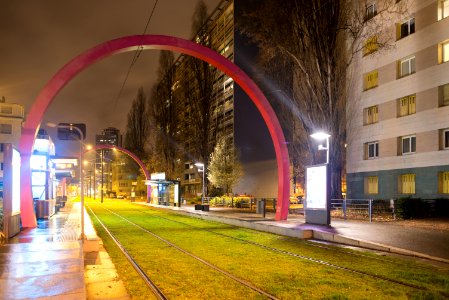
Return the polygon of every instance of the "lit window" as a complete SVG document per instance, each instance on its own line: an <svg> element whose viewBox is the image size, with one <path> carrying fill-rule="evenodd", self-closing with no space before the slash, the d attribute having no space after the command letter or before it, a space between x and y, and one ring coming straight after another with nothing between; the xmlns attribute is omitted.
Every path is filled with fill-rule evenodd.
<svg viewBox="0 0 449 300"><path fill-rule="evenodd" d="M449 194L449 172L443 172L439 173L439 193L448 194Z"/></svg>
<svg viewBox="0 0 449 300"><path fill-rule="evenodd" d="M449 105L449 83L439 87L439 90L440 106L445 106Z"/></svg>
<svg viewBox="0 0 449 300"><path fill-rule="evenodd" d="M367 159L371 159L378 158L379 156L379 144L376 140L376 142L372 142L366 143L366 157Z"/></svg>
<svg viewBox="0 0 449 300"><path fill-rule="evenodd" d="M366 20L368 20L374 17L377 13L377 8L375 3L373 3L366 6L365 19Z"/></svg>
<svg viewBox="0 0 449 300"><path fill-rule="evenodd" d="M409 35L413 34L415 31L415 20L416 19L412 18L407 21L399 25L398 31L399 34L398 39L401 39L408 36Z"/></svg>
<svg viewBox="0 0 449 300"><path fill-rule="evenodd" d="M438 20L444 19L445 18L449 16L449 0L440 0L438 4Z"/></svg>
<svg viewBox="0 0 449 300"><path fill-rule="evenodd" d="M366 183L365 190L367 194L378 194L378 177L376 176L370 176L366 177Z"/></svg>
<svg viewBox="0 0 449 300"><path fill-rule="evenodd" d="M416 136L405 136L407 137L402 137L402 155L415 153L416 151Z"/></svg>
<svg viewBox="0 0 449 300"><path fill-rule="evenodd" d="M363 50L363 54L364 56L372 53L378 50L378 47L377 36L373 36L365 41Z"/></svg>
<svg viewBox="0 0 449 300"><path fill-rule="evenodd" d="M410 57L400 60L399 65L399 78L415 73L415 57L413 56L414 57Z"/></svg>
<svg viewBox="0 0 449 300"><path fill-rule="evenodd" d="M399 99L399 116L404 116L414 114L416 113L416 95L410 95Z"/></svg>
<svg viewBox="0 0 449 300"><path fill-rule="evenodd" d="M365 109L365 125L373 124L378 122L378 106L376 105L374 106L372 106Z"/></svg>
<svg viewBox="0 0 449 300"><path fill-rule="evenodd" d="M448 41L442 42L439 46L439 61L440 63L444 63L449 61L449 40L446 40Z"/></svg>
<svg viewBox="0 0 449 300"><path fill-rule="evenodd" d="M416 175L414 174L404 174L399 176L400 183L399 188L400 186L400 193L405 194L415 194L415 179Z"/></svg>
<svg viewBox="0 0 449 300"><path fill-rule="evenodd" d="M378 72L379 71L375 70L364 75L364 90L367 90L378 86Z"/></svg>
<svg viewBox="0 0 449 300"><path fill-rule="evenodd" d="M0 134L12 134L12 125L10 124L0 124Z"/></svg>

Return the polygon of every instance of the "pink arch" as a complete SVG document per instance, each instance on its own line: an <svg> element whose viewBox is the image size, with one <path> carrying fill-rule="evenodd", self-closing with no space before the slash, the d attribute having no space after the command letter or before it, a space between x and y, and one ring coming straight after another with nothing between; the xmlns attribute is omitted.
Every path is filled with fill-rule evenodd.
<svg viewBox="0 0 449 300"><path fill-rule="evenodd" d="M87 149L84 153L97 150L106 149L117 150L126 154L134 160L140 167L144 173L146 180L150 180L151 176L147 169L145 165L135 154L128 150L119 146L115 146L109 145L103 144L105 145L97 145L88 150ZM151 186L147 185L147 199L148 199L151 193Z"/></svg>
<svg viewBox="0 0 449 300"><path fill-rule="evenodd" d="M283 132L277 117L268 101L254 82L238 67L230 61L213 50L190 41L175 37L158 35L137 35L124 37L105 42L90 49L73 59L60 69L45 86L38 96L30 110L23 128L19 147L22 155L21 180L22 186L21 191L22 195L21 200L22 226L27 227L36 227L36 220L34 214L31 190L31 180L30 159L35 138L44 114L48 107L60 90L78 74L89 66L102 59L118 53L135 50L140 47L147 49L169 50L186 54L197 58L209 63L222 71L232 78L246 93L254 103L261 114L267 126L274 144L278 168L278 203L276 211L276 220L287 220L289 200L289 157Z"/></svg>

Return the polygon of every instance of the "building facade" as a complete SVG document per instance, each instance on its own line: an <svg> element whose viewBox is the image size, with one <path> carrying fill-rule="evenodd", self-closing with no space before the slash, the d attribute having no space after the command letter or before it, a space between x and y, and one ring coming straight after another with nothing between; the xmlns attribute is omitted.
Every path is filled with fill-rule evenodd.
<svg viewBox="0 0 449 300"><path fill-rule="evenodd" d="M11 103L6 103L5 99L3 96L0 100L0 184L1 182L0 191L0 198L2 198L3 192L3 144L9 143L13 145L14 148L18 148L21 135L22 124L24 120L24 108L22 105Z"/></svg>
<svg viewBox="0 0 449 300"><path fill-rule="evenodd" d="M396 5L406 4L408 10L407 14L396 17L391 24L385 24L387 31L394 43L394 48L386 50L378 49L376 33L365 41L365 48L356 61L355 67L358 71L354 81L355 96L348 100L348 115L350 119L348 127L347 154L347 172L348 198L392 199L411 196L426 199L449 198L449 0L433 0L407 1L395 1ZM377 12L383 3L378 1L368 1L367 17L378 18Z"/></svg>
<svg viewBox="0 0 449 300"><path fill-rule="evenodd" d="M103 195L107 195L111 194L113 189L112 184L112 163L114 159L114 155L113 150L107 149L96 150L96 164L99 168L99 174L98 178L99 182L95 185L103 190ZM101 145L122 146L122 136L119 129L113 127L109 127L104 129L101 133L96 135L96 146Z"/></svg>

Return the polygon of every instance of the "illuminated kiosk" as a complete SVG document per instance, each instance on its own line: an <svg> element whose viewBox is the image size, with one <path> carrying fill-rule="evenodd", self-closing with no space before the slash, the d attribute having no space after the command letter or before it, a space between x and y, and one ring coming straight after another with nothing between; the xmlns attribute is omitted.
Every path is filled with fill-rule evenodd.
<svg viewBox="0 0 449 300"><path fill-rule="evenodd" d="M329 164L324 164L322 165L318 165L307 167L306 172L306 199L304 209L306 223L324 225L330 225L330 179Z"/></svg>
<svg viewBox="0 0 449 300"><path fill-rule="evenodd" d="M30 162L32 175L32 191L35 207L36 217L39 219L49 219L55 212L56 200L55 198L57 186L55 171L51 157L55 155L55 147L49 135L42 128L39 132L34 144L33 151Z"/></svg>
<svg viewBox="0 0 449 300"><path fill-rule="evenodd" d="M151 186L151 194L148 201L151 204L169 206L175 206L180 207L181 205L180 195L179 191L180 187L180 181L176 180L165 180L165 173L151 173L151 180L146 180L144 184Z"/></svg>
<svg viewBox="0 0 449 300"><path fill-rule="evenodd" d="M3 232L6 238L12 237L20 232L20 220L21 216L20 199L20 168L21 160L19 152L10 143L2 144L3 148L3 188L4 186L3 195Z"/></svg>

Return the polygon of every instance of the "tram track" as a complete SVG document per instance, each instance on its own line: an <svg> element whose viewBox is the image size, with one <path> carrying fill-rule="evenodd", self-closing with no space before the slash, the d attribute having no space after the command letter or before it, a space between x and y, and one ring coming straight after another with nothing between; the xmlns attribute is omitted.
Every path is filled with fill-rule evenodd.
<svg viewBox="0 0 449 300"><path fill-rule="evenodd" d="M137 263L133 257L129 253L126 249L115 236L104 224L100 219L90 207L88 207L93 216L96 218L99 223L114 242L128 261L133 267L136 271L153 293L156 297L156 298L160 300L164 300L168 299L166 296L159 288L150 278Z"/></svg>
<svg viewBox="0 0 449 300"><path fill-rule="evenodd" d="M337 265L329 262L317 259L303 255L280 249L261 244L256 242L250 241L236 237L217 232L209 229L203 228L168 218L160 216L154 215L150 215L152 216L169 221L188 226L217 235L235 240L271 251L289 256L316 263L343 271L366 276L376 279L378 279L389 282L424 291L429 290L425 287L412 284L408 283L381 275L374 274L367 272L346 267ZM140 210L136 210L134 211L141 212ZM147 213L143 212L148 215ZM357 254L354 255L358 256Z"/></svg>
<svg viewBox="0 0 449 300"><path fill-rule="evenodd" d="M254 285L228 272L213 264L190 252L182 248L166 239L143 227L133 222L119 214L107 208L102 208L105 210L119 218L159 240L182 253L196 260L214 270L244 286L272 300L280 300L277 297L268 293ZM122 252L128 259L139 274L159 299L168 299L161 297L165 297L159 289L152 281L132 257L131 257L126 249L106 226L101 221L89 206L90 210L99 221L102 226L114 241ZM159 298L159 291L163 295Z"/></svg>
<svg viewBox="0 0 449 300"><path fill-rule="evenodd" d="M172 242L150 230L141 225L137 224L125 216L130 213L136 213L146 215L150 217L156 218L170 222L176 223L183 226L188 226L192 228L234 240L280 254L319 264L348 273L369 277L373 279L388 282L421 291L430 291L427 287L405 282L382 275L374 274L366 271L350 268L333 263L296 253L286 250L280 249L237 237L194 225L177 220L151 213L144 210L134 209L129 209L119 212L103 207L105 211L119 218L137 228L143 231L171 247L198 261L212 269L237 282L270 299L278 299L277 297L266 292L246 281L237 277L229 272L182 248ZM449 297L449 294L441 291L437 292L444 297ZM180 215L186 217L188 216Z"/></svg>

